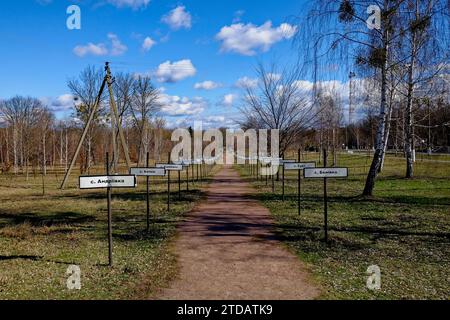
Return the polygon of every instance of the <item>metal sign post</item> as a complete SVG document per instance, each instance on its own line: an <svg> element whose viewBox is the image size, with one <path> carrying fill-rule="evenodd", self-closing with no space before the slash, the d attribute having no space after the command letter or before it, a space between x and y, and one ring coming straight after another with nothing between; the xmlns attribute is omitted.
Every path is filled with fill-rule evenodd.
<svg viewBox="0 0 450 320"><path fill-rule="evenodd" d="M146 201L147 219L147 232L149 232L150 228L150 199L149 201L150 193L150 178L148 175L146 178ZM146 163L146 167L149 168L149 152L147 152Z"/></svg>
<svg viewBox="0 0 450 320"><path fill-rule="evenodd" d="M112 208L111 204L112 200L112 191L111 186L107 186L107 200L108 222L108 245L109 249L108 252L109 262L109 266L112 267L113 265L113 245L112 224ZM108 177L110 175L109 158L109 153L106 153L106 169Z"/></svg>
<svg viewBox="0 0 450 320"><path fill-rule="evenodd" d="M165 169L161 168L149 168L148 164L148 160L147 163L147 168L131 168L129 173L137 177L140 176L146 177L147 183L147 194L146 198L147 210L147 231L149 231L150 227L150 218L151 214L150 207L150 177L165 177L166 173ZM154 224L156 221L156 212L154 212Z"/></svg>
<svg viewBox="0 0 450 320"><path fill-rule="evenodd" d="M133 175L126 175L122 176L110 175L109 162L109 152L106 155L106 176L84 176L79 178L79 185L80 189L107 189L106 197L107 199L108 225L108 242L109 248L108 252L109 260L109 266L113 266L113 244L112 221L112 188L135 188L137 184L136 181L136 177Z"/></svg>
<svg viewBox="0 0 450 320"><path fill-rule="evenodd" d="M328 243L328 195L327 188L328 182L327 184L329 178L348 178L348 168L318 168L314 169L305 169L304 174L305 178L310 179L324 179L324 224L325 238L325 242Z"/></svg>
<svg viewBox="0 0 450 320"><path fill-rule="evenodd" d="M183 166L182 165L168 164L157 164L156 167L165 169L167 172L168 181L167 190L168 195L167 200L167 211L170 212L171 202L171 172L174 171L181 171L183 170Z"/></svg>
<svg viewBox="0 0 450 320"><path fill-rule="evenodd" d="M285 163L283 168L287 171L298 171L298 194L297 192L298 200L297 198L298 204L298 214L301 215L301 172L302 170L306 170L308 168L315 168L317 164L313 162L309 163L304 163L298 162L300 163Z"/></svg>
<svg viewBox="0 0 450 320"><path fill-rule="evenodd" d="M295 160L288 160L284 159L281 161L282 169L282 201L285 201L285 164L290 163L294 163L297 161Z"/></svg>

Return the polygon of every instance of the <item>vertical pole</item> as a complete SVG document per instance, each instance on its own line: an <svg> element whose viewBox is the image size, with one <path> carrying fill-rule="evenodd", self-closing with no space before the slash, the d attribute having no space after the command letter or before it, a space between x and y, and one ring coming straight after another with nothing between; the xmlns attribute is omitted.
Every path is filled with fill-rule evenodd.
<svg viewBox="0 0 450 320"><path fill-rule="evenodd" d="M179 200L181 200L181 171L178 171L178 196Z"/></svg>
<svg viewBox="0 0 450 320"><path fill-rule="evenodd" d="M301 214L301 170L298 170L298 211L299 217ZM301 160L301 150L298 150L298 161L300 164Z"/></svg>
<svg viewBox="0 0 450 320"><path fill-rule="evenodd" d="M282 200L284 203L285 199L285 167L283 163L282 170Z"/></svg>
<svg viewBox="0 0 450 320"><path fill-rule="evenodd" d="M146 178L147 189L146 190L146 200L147 218L147 232L149 232L150 228L150 187L150 178L148 175ZM149 152L147 152L146 161L146 167L149 168Z"/></svg>
<svg viewBox="0 0 450 320"><path fill-rule="evenodd" d="M107 187L107 200L108 222L108 236L109 252L108 257L109 255L109 266L112 267L113 265L113 253L112 232L112 204L111 206L112 198L112 192L111 187ZM107 151L106 156L106 166L107 176L111 175L110 174L109 159L109 154Z"/></svg>
<svg viewBox="0 0 450 320"><path fill-rule="evenodd" d="M267 171L269 170L266 170L266 184L266 188L268 185L268 176ZM266 165L266 169L268 168L268 165Z"/></svg>
<svg viewBox="0 0 450 320"><path fill-rule="evenodd" d="M274 167L272 163L271 168L272 184L272 192L274 195L275 191L275 180Z"/></svg>
<svg viewBox="0 0 450 320"><path fill-rule="evenodd" d="M168 174L168 193L167 206L167 210L170 214L170 204L171 186L171 172L169 169ZM168 155L168 159L167 163L170 164L171 164L171 154L169 151Z"/></svg>
<svg viewBox="0 0 450 320"><path fill-rule="evenodd" d="M327 184L327 178L324 178L324 224L325 238L325 242L328 243L328 203ZM327 151L328 150L324 149L323 154L324 163L324 167L328 166L327 165L327 160L328 156Z"/></svg>
<svg viewBox="0 0 450 320"><path fill-rule="evenodd" d="M189 167L188 165L186 172L186 176L187 174L186 180L187 192L189 192Z"/></svg>
<svg viewBox="0 0 450 320"><path fill-rule="evenodd" d="M167 171L168 177L168 186L167 193L168 191L167 202L167 210L170 214L170 202L171 186L171 181L170 177L171 175L171 171L169 171L171 170Z"/></svg>

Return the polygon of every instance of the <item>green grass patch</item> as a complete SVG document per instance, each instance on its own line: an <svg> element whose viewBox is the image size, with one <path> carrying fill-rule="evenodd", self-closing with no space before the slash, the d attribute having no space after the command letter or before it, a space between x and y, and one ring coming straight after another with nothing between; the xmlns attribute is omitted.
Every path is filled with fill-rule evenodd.
<svg viewBox="0 0 450 320"><path fill-rule="evenodd" d="M63 191L58 189L62 176L51 173L45 178L46 192L42 194L42 177L31 175L28 180L24 176L0 175L0 299L140 299L151 298L157 290L166 286L177 273L177 262L170 249L170 241L176 233L176 227L182 218L204 195L199 189L209 182L190 184L190 191L186 192L186 183L183 181L181 199L178 198L177 174L173 174L172 195L172 209L170 213L166 209L166 180L151 180L151 210L156 216L156 220L152 220L150 232L146 231L145 179L140 178L137 190L113 189L113 222L114 268L106 267L108 259L106 190L82 191L76 189L77 177L75 173L69 184L70 188ZM69 265L78 265L81 269L81 290L68 290L66 272Z"/></svg>
<svg viewBox="0 0 450 320"><path fill-rule="evenodd" d="M267 187L265 181L255 181L248 176L249 172L244 168L239 168L241 174L249 180L259 191L254 196L270 209L276 221L279 236L302 260L309 264L314 275L323 288L322 299L449 299L450 280L448 273L450 265L450 167L447 163L433 162L418 162L416 166L417 178L410 180L403 179L402 175L405 169L403 160L392 156L387 159L385 170L378 180L374 199L364 199L358 196L362 193L368 168L365 156L351 155L338 155L338 166L346 166L350 168L350 176L348 180L329 180L329 218L330 242L327 246L323 241L323 180L303 180L302 215L297 214L297 182L296 173L287 174L286 191L286 201L282 201L281 191L281 182L277 182L275 194L271 189L271 182ZM370 265L379 265L382 273L382 288L378 291L370 291L366 285L368 277L366 271ZM304 160L318 160L318 154L307 154Z"/></svg>

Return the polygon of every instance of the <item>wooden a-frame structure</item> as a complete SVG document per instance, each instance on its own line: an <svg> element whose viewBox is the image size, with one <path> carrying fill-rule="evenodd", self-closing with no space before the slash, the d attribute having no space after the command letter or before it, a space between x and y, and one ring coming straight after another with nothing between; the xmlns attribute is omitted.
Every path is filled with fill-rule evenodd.
<svg viewBox="0 0 450 320"><path fill-rule="evenodd" d="M114 95L112 86L114 82L108 62L105 62L105 70L106 74L102 83L100 90L90 114L82 135L80 139L68 170L61 185L61 189L65 188L71 173L75 165L89 129L94 119L96 113L100 105L102 96L106 86L108 86L110 100L110 104L112 132L112 138L113 150L115 154L114 156L118 157L117 145L115 140L116 134L116 125L118 130L121 144L125 158L128 171L131 167L131 161L129 156L129 152L124 133L123 132Z"/></svg>

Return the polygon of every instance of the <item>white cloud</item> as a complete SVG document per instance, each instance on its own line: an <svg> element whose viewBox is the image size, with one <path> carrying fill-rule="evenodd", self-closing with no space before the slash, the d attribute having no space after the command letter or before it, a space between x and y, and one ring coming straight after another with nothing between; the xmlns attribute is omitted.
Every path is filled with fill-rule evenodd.
<svg viewBox="0 0 450 320"><path fill-rule="evenodd" d="M247 77L243 77L239 79L238 80L235 84L236 87L239 88L243 89L250 88L256 88L258 84L258 79L254 79Z"/></svg>
<svg viewBox="0 0 450 320"><path fill-rule="evenodd" d="M82 57L89 55L100 56L104 56L108 54L108 50L104 44L102 43L97 44L89 43L86 45L79 45L75 47L73 51L77 56Z"/></svg>
<svg viewBox="0 0 450 320"><path fill-rule="evenodd" d="M73 50L74 54L80 57L84 57L88 55L101 56L105 56L109 54L113 56L119 56L124 54L128 49L124 44L122 44L118 36L110 32L107 36L110 41L109 47L104 43L92 44L94 43L89 43L86 45L80 45L76 46Z"/></svg>
<svg viewBox="0 0 450 320"><path fill-rule="evenodd" d="M226 107L232 107L235 101L238 97L237 95L233 94L228 94L224 96L222 101L222 105Z"/></svg>
<svg viewBox="0 0 450 320"><path fill-rule="evenodd" d="M305 80L297 80L299 81L295 81L293 85L297 88L297 90L304 92L312 91L314 86L312 82Z"/></svg>
<svg viewBox="0 0 450 320"><path fill-rule="evenodd" d="M114 33L109 33L108 36L108 38L111 42L111 55L114 56L119 56L125 53L128 49L125 45L123 45L117 35L113 34Z"/></svg>
<svg viewBox="0 0 450 320"><path fill-rule="evenodd" d="M161 94L158 102L160 103L162 113L167 116L190 116L197 115L203 112L207 107L207 101L200 97L196 97L192 99L185 97L173 96L166 94Z"/></svg>
<svg viewBox="0 0 450 320"><path fill-rule="evenodd" d="M205 82L197 83L194 86L195 89L202 90L213 90L221 87L222 85L222 84L211 81L203 81Z"/></svg>
<svg viewBox="0 0 450 320"><path fill-rule="evenodd" d="M160 82L172 83L180 81L189 77L194 77L197 71L193 64L192 64L191 60L186 59L175 62L167 61L161 64L158 68L155 73L156 78Z"/></svg>
<svg viewBox="0 0 450 320"><path fill-rule="evenodd" d="M282 76L281 74L277 73L270 73L266 74L267 81L268 80L272 82L277 82L281 80Z"/></svg>
<svg viewBox="0 0 450 320"><path fill-rule="evenodd" d="M48 97L40 99L43 104L49 107L52 111L57 112L62 112L67 111L72 109L76 102L73 95L71 94L64 94L54 98L48 98Z"/></svg>
<svg viewBox="0 0 450 320"><path fill-rule="evenodd" d="M167 15L163 16L162 21L163 22L170 26L170 28L174 30L185 29L190 29L192 26L192 17L190 13L186 11L186 7L184 6L178 6L178 7L169 12Z"/></svg>
<svg viewBox="0 0 450 320"><path fill-rule="evenodd" d="M191 116L187 118L177 118L173 120L169 120L167 123L168 128L184 128L193 127L195 122L201 122L203 129L217 129L222 128L237 129L241 126L232 118L239 118L240 114L233 115L227 114L226 116L222 115L206 116L207 117L197 116L193 117Z"/></svg>
<svg viewBox="0 0 450 320"><path fill-rule="evenodd" d="M107 2L115 6L120 8L125 7L130 7L134 9L138 9L142 7L146 7L150 2L150 0L107 0Z"/></svg>
<svg viewBox="0 0 450 320"><path fill-rule="evenodd" d="M155 41L151 38L150 37L146 37L143 42L142 47L142 49L145 51L149 51L155 44L156 46L156 41Z"/></svg>
<svg viewBox="0 0 450 320"><path fill-rule="evenodd" d="M267 52L274 44L283 40L290 39L297 33L297 27L286 23L282 24L277 28L272 27L272 21L268 21L259 27L251 23L247 24L240 23L223 27L216 37L219 41L222 41L221 52L235 52L244 55L251 56L255 55L259 51Z"/></svg>

